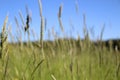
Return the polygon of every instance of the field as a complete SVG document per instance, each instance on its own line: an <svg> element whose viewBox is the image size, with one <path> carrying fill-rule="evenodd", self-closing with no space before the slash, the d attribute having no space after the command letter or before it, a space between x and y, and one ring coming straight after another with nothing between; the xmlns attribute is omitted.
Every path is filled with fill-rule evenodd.
<svg viewBox="0 0 120 80"><path fill-rule="evenodd" d="M40 40L36 41L30 41L29 38L30 35L28 33L28 41L24 42L19 39L18 40L17 42L8 42L8 35L9 35L13 36L6 30L7 18L9 17L6 17L1 34L0 43L0 80L120 80L120 51L119 49L120 45L120 41L114 45L112 44L114 44L113 40L111 40L107 42L102 41L102 31L101 34L101 39L95 42L90 40L89 36L85 25L84 27L85 31L84 32L85 39L79 39L81 38L76 39L70 38L56 38L52 41L48 40L49 41L45 41L43 40L44 26L44 18L42 15L42 11L40 6L40 12L41 24L40 29L41 27ZM64 27L62 26L61 15L61 9L62 7L60 5L58 19L62 33L64 34ZM25 31L21 29L20 31L24 32L29 33L29 21L27 21L26 24ZM18 24L17 21L16 19L16 24ZM85 24L85 20L83 20L84 22ZM85 16L86 15L82 16L85 17ZM22 21L22 16L21 19Z"/></svg>
<svg viewBox="0 0 120 80"><path fill-rule="evenodd" d="M79 40L71 40L73 39L64 40L60 39L62 40L57 40L52 42L50 41L44 42L44 47L42 48L38 47L36 43L30 43L29 45L24 43L21 48L21 45L16 43L17 44L8 44L9 48L8 52L4 57L4 58L0 60L0 78L4 80L4 79L7 80L119 80L120 78L120 53L113 50L109 51L106 47L101 47L95 46L92 42L88 42L84 41L82 42ZM43 55L44 53L44 57Z"/></svg>

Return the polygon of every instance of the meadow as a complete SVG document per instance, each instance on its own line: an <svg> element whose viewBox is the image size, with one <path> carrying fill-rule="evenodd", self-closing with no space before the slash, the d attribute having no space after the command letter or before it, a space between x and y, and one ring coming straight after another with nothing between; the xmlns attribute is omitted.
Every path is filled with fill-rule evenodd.
<svg viewBox="0 0 120 80"><path fill-rule="evenodd" d="M68 38L59 38L55 36L57 35L51 34L52 35L53 35L55 39L51 41L51 40L44 41L43 39L44 33L44 17L42 14L41 4L40 0L39 0L40 12L41 23L40 28L41 31L39 35L40 35L40 40L36 41L30 41L29 38L29 28L29 20L25 20L27 21L22 23L26 23L26 25L25 30L21 28L21 32L26 33L28 33L28 41L23 41L20 39L16 39L19 41L15 42L8 42L8 35L12 35L7 29L7 23L8 17L7 15L5 19L2 28L0 42L0 80L120 80L120 52L117 48L117 46L113 48L113 42L111 39L108 43L109 47L107 45L106 47L106 42L102 41L102 35L103 35L101 30L101 35L100 40L99 40L95 42L90 40L89 35L85 26L84 27L84 33L85 38L83 39L82 40L79 36L78 39ZM58 15L58 19L62 33L64 34L64 26L62 25L61 14L62 6L59 7ZM120 43L120 42L118 42L118 48ZM16 20L16 24L18 24L17 20L15 19ZM22 15L20 12L20 17ZM83 20L85 24L85 19ZM21 21L22 19L22 17L21 17Z"/></svg>

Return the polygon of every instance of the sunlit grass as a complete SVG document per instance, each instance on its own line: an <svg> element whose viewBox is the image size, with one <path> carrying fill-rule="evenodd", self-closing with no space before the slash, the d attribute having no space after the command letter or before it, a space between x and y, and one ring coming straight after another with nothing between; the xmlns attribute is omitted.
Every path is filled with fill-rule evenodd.
<svg viewBox="0 0 120 80"><path fill-rule="evenodd" d="M85 15L83 15L84 29L84 35L85 39L83 40L79 38L79 39L66 38L66 35L62 40L61 38L57 38L52 34L50 35L53 35L55 39L52 41L43 41L44 25L44 19L42 15L42 4L39 0L40 11L41 23L40 30L41 28L40 37L41 37L40 41L36 41L32 42L28 40L29 41L24 42L21 40L22 41L13 42L9 42L8 43L6 39L5 41L7 43L7 47L2 47L6 45L1 43L4 41L0 38L1 40L0 50L1 54L0 62L0 80L119 80L120 78L120 54L119 50L114 49L114 48L110 43L108 47L105 45L106 43L102 41L102 39L104 28L104 26L101 32L100 40L95 42L91 41L89 37L88 31L86 27ZM58 15L58 19L62 33L64 34L64 29L61 18L62 10L62 4L59 8ZM21 13L20 11L21 20L23 24L25 23ZM6 25L2 28L6 27L7 22L3 24ZM15 19L17 24L18 24L17 19ZM22 33L25 33L24 29ZM22 29L19 30L22 32ZM7 48L8 49L3 49L3 48ZM5 36L3 37L7 37L9 36ZM119 48L119 43L118 46Z"/></svg>

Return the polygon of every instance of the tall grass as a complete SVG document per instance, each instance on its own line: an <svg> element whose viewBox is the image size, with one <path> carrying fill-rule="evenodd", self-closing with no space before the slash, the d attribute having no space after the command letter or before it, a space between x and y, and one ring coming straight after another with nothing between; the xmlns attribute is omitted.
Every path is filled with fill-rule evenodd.
<svg viewBox="0 0 120 80"><path fill-rule="evenodd" d="M8 36L6 35L8 35L6 29L7 22L8 20L8 16L6 16L2 29L2 31L0 37L1 41L0 42L0 58L2 58L3 54L4 56L7 50L7 40Z"/></svg>
<svg viewBox="0 0 120 80"><path fill-rule="evenodd" d="M7 39L8 37L6 34L6 28L7 20L8 16L6 17L1 34L1 48L0 52L1 52L0 56L2 60L0 60L0 79L5 80L119 80L120 78L120 52L118 51L110 50L103 44L102 39L104 28L102 29L101 34L100 41L96 42L92 42L89 37L90 33L88 32L86 20L86 16L87 15L83 14L83 24L84 40L81 40L79 37L78 40L74 39L69 39L65 37L64 39L59 39L57 33L56 35L55 31L53 27L52 32L53 33L49 32L48 36L52 35L53 37L54 35L55 40L51 41L45 41L43 40L44 34L43 36L44 31L44 27L45 23L44 18L42 12L42 1L38 0L38 2L40 13L40 19L41 23L40 28L40 42L38 41L31 42L30 41L31 45L27 45L28 42L25 42L21 41L22 45L22 46L17 45L20 43L8 43L7 45ZM64 28L62 22L62 5L60 5L58 13L58 19L61 31L64 33ZM24 17L22 16L22 12L19 12L20 17L23 26L26 25L24 21ZM25 33L24 28L24 26L21 30L21 33ZM16 24L17 25L19 25L17 18L15 18ZM110 44L110 49L112 49L112 41ZM6 57L2 57L6 54L7 55ZM9 56L8 53L8 49L9 47ZM6 45L8 46L7 48Z"/></svg>
<svg viewBox="0 0 120 80"><path fill-rule="evenodd" d="M64 30L61 18L62 14L63 4L61 4L59 8L58 17L59 24L62 32L64 32Z"/></svg>
<svg viewBox="0 0 120 80"><path fill-rule="evenodd" d="M43 49L43 39L44 29L45 23L44 22L44 18L42 14L42 4L41 0L38 0L40 13L41 22L40 31L40 44L42 48L41 47L42 51L41 49L43 56L44 59L45 57Z"/></svg>
<svg viewBox="0 0 120 80"><path fill-rule="evenodd" d="M1 65L1 69L2 73L1 78L3 80L5 80L7 76L8 66L9 57L8 52L8 45L7 40L8 36L7 29L6 30L8 20L8 16L7 15L4 21L3 28L2 26L2 31L0 37L1 41L0 42L0 53Z"/></svg>

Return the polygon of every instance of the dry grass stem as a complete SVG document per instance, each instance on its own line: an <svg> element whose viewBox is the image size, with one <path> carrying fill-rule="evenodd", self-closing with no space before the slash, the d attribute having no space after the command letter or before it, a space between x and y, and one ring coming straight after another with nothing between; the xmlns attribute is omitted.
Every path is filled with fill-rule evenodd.
<svg viewBox="0 0 120 80"><path fill-rule="evenodd" d="M62 22L61 17L63 5L61 4L59 8L58 17L59 24L62 31L63 33L64 31L63 25Z"/></svg>
<svg viewBox="0 0 120 80"><path fill-rule="evenodd" d="M6 16L3 26L1 36L0 34L1 40L1 45L0 43L1 48L0 53L0 57L1 59L3 54L4 56L6 49L7 43L7 39L8 35L6 31L6 25L8 21L8 16Z"/></svg>
<svg viewBox="0 0 120 80"><path fill-rule="evenodd" d="M56 80L55 76L52 74L51 76L53 80Z"/></svg>
<svg viewBox="0 0 120 80"><path fill-rule="evenodd" d="M40 65L43 63L44 59L43 60L42 59L34 69L32 72L31 76L33 76L33 75Z"/></svg>
<svg viewBox="0 0 120 80"><path fill-rule="evenodd" d="M42 4L41 0L38 0L40 13L40 17L42 17Z"/></svg>

